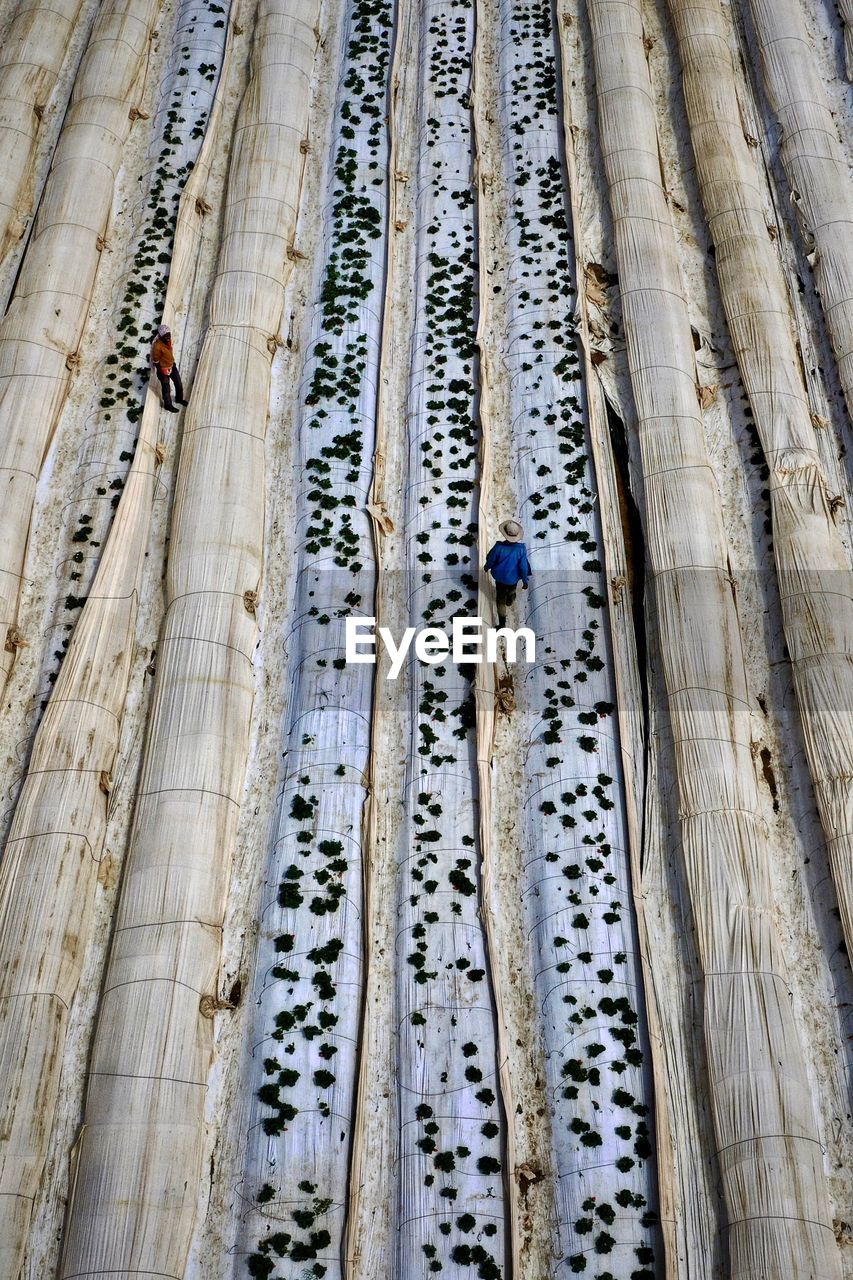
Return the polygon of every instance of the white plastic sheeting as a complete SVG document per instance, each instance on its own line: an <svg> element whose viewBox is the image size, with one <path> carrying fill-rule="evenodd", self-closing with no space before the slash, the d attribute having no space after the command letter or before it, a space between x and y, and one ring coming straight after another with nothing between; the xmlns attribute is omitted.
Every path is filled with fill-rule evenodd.
<svg viewBox="0 0 853 1280"><path fill-rule="evenodd" d="M531 926L534 972L545 1043L557 1186L557 1257L551 1274L564 1277L599 1263L618 1276L653 1277L656 1193L651 1141L651 1076L645 1060L644 1010L633 912L620 751L596 500L575 319L574 258L564 205L563 134L557 106L557 72L550 4L537 0L501 0L499 79L504 174L511 201L504 217L507 229L506 348L500 355L508 372L512 430L512 472L534 571L528 596L520 596L520 620L535 630L539 647L535 665L514 667L518 706L525 725L524 894Z"/></svg>
<svg viewBox="0 0 853 1280"><path fill-rule="evenodd" d="M833 502L820 462L780 261L766 226L762 196L737 109L737 82L719 0L704 0L700 10L687 0L669 0L684 69L684 90L700 187L715 247L720 287L736 354L769 468L773 539L787 645L790 654L810 768L824 830L848 949L853 951L853 574L833 516Z"/></svg>
<svg viewBox="0 0 853 1280"><path fill-rule="evenodd" d="M445 1275L477 1273L490 1280L503 1276L505 1225L503 1186L503 1119L500 1106L495 1017L480 899L474 710L471 680L449 659L434 666L411 660L408 669L411 736L407 744L403 836L399 849L398 929L396 958L397 1106L399 1116L398 1235L395 1274L412 1276L442 1269ZM472 0L427 0L420 10L418 151L415 304L408 418L408 461L403 508L410 626L448 628L452 615L476 615L476 581L471 549L476 547L477 432L474 417L475 300L473 162L469 98L475 14Z"/></svg>
<svg viewBox="0 0 853 1280"><path fill-rule="evenodd" d="M330 155L324 215L324 265L303 370L297 419L298 447L293 476L298 516L292 544L297 566L292 626L285 640L292 682L282 736L284 764L264 889L255 988L256 1001L249 1080L255 1100L250 1111L245 1177L239 1190L242 1219L240 1250L254 1275L272 1273L297 1280L315 1263L329 1280L342 1276L342 1235L345 1221L363 994L364 894L370 851L361 838L371 737L374 666L343 662L346 617L372 614L376 570L367 507L372 468L388 218L388 89L393 9L390 0L347 0L332 138L312 141Z"/></svg>
<svg viewBox="0 0 853 1280"><path fill-rule="evenodd" d="M811 261L849 412L853 415L853 184L847 159L806 32L800 0L742 0L752 16L759 50L763 83L771 108L781 128L780 154L789 181L795 213ZM849 55L850 27L844 33Z"/></svg>
<svg viewBox="0 0 853 1280"><path fill-rule="evenodd" d="M78 1277L130 1272L182 1278L196 1207L222 923L230 857L242 794L254 684L251 660L257 637L255 610L261 578L264 517L264 452L271 360L281 321L302 176L319 5L272 0L260 4L255 27L250 79L235 128L221 247L207 333L184 429L166 584L167 610L159 645L159 667L120 904L94 1041L83 1130L78 1143L61 1276Z"/></svg>
<svg viewBox="0 0 853 1280"><path fill-rule="evenodd" d="M10 15L8 26L0 31L0 196L0 265L13 244L23 235L35 196L32 167L42 119L58 80L68 49L69 41L81 8L82 0L57 0L41 5L21 0Z"/></svg>
<svg viewBox="0 0 853 1280"><path fill-rule="evenodd" d="M785 975L784 951L775 921L751 749L750 712L737 615L730 583L718 492L708 461L698 400L691 330L679 272L675 239L663 192L640 7L631 0L589 0L601 144L613 218L631 382L637 411L646 501L647 543L659 614L664 670L674 740L684 860L704 977L704 1026L719 1168L727 1211L731 1276L841 1276L818 1133Z"/></svg>
<svg viewBox="0 0 853 1280"><path fill-rule="evenodd" d="M146 70L146 54L159 7L158 0L106 0L94 27L80 67L27 252L10 307L0 325L0 642L0 680L5 684L16 647L14 631L23 564L38 473L68 392L77 349L89 311L94 280L108 231L118 169L133 120L132 110Z"/></svg>

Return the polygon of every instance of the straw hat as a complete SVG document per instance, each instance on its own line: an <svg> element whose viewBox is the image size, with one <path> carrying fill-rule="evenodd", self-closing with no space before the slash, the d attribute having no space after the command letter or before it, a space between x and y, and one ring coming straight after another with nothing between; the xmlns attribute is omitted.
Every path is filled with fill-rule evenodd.
<svg viewBox="0 0 853 1280"><path fill-rule="evenodd" d="M503 534L506 541L513 542L518 542L522 540L523 536L523 528L519 522L510 519L503 522L499 525L499 531Z"/></svg>

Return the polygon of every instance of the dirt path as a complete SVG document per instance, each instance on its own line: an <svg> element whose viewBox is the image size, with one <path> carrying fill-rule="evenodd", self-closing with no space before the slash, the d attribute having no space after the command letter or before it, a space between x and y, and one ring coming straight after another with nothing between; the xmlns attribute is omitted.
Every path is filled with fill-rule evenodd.
<svg viewBox="0 0 853 1280"><path fill-rule="evenodd" d="M552 1271L555 1247L554 1222L555 1173L552 1155L551 1122L541 1025L532 976L535 966L529 920L525 910L524 780L530 726L525 688L529 672L522 663L509 670L502 661L496 666L497 714L491 775L491 855L493 863L493 945L491 950L495 984L501 993L508 1075L515 1103L507 1121L513 1128L514 1167L509 1173L518 1202L517 1280L536 1280ZM486 0L480 6L477 115L480 156L481 295L487 316L482 341L487 352L491 473L490 500L486 527L479 530L482 556L499 536L498 524L525 512L514 481L512 437L517 425L507 355L508 317L505 304L512 261L505 218L511 197L504 179L504 152L510 138L499 95L501 84L500 47L510 38L498 2ZM519 624L525 623L521 606Z"/></svg>

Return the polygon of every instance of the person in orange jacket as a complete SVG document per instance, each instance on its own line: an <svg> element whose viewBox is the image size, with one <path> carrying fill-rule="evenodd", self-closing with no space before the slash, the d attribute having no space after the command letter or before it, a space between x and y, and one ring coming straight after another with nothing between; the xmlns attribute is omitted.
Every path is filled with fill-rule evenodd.
<svg viewBox="0 0 853 1280"><path fill-rule="evenodd" d="M170 382L174 383L176 398L179 405L185 405L189 402L184 397L184 391L178 368L175 362L169 325L162 324L158 327L152 350L152 361L161 387L163 406L167 411L177 413L179 409L172 403Z"/></svg>

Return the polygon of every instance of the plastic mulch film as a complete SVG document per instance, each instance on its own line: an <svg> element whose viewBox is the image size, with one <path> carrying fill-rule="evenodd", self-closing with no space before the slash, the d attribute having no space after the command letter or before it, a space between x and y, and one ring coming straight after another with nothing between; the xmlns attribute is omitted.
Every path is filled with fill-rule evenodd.
<svg viewBox="0 0 853 1280"><path fill-rule="evenodd" d="M138 601L160 454L157 444L160 396L148 390L136 450L102 556L37 735L0 868L0 1065L5 1083L0 1121L0 1276L17 1280L33 1202L48 1149L66 1033L88 938L117 757L121 721L134 652ZM170 275L165 305L168 319L185 304L200 236L199 198L203 198L207 167L203 157L179 208L175 268Z"/></svg>
<svg viewBox="0 0 853 1280"><path fill-rule="evenodd" d="M682 60L685 97L700 187L714 243L720 288L736 355L769 468L774 547L787 645L790 655L810 769L823 826L848 950L853 952L853 574L833 514L833 503L820 462L780 261L768 233L752 155L745 139L737 107L737 77L726 39L726 23L718 0L708 0L700 12L685 0L669 0Z"/></svg>
<svg viewBox="0 0 853 1280"><path fill-rule="evenodd" d="M264 517L264 445L269 399L271 355L278 340L301 187L319 6L298 0L260 4L255 25L251 73L235 128L219 261L210 305L210 321L186 418L179 466L158 671L120 903L92 1052L84 1125L77 1145L61 1275L67 1279L118 1271L182 1277L193 1227L203 1142L204 1100L211 1057L221 931L230 859L242 795L254 688L252 657L257 638L255 612L261 578Z"/></svg>
<svg viewBox="0 0 853 1280"><path fill-rule="evenodd" d="M847 159L806 32L800 0L743 0L751 15L757 39L763 83L767 98L781 130L780 155L788 178L794 210L812 267L849 412L853 415L853 187ZM845 26L845 44L849 55L851 40L849 26ZM852 15L848 4L845 22Z"/></svg>
<svg viewBox="0 0 853 1280"><path fill-rule="evenodd" d="M252 1275L274 1274L296 1280L307 1274L340 1278L362 1009L364 929L363 860L362 824L371 738L374 666L344 661L346 618L372 614L376 571L367 505L371 481L388 221L388 86L394 7L390 0L347 0L324 214L324 264L302 376L293 482L298 504L293 549L297 567L292 629L285 640L291 675L288 709L282 728L284 767L266 873L255 984L256 1007L249 1078L255 1099L250 1112L245 1176L240 1188L241 1248Z"/></svg>
<svg viewBox="0 0 853 1280"><path fill-rule="evenodd" d="M10 249L24 234L35 197L35 176L32 170L43 115L50 101L68 52L69 40L82 6L82 0L54 0L50 3L34 6L30 0L21 0L9 16L8 26L0 34L0 265Z"/></svg>
<svg viewBox="0 0 853 1280"><path fill-rule="evenodd" d="M517 707L525 727L525 786L522 825L525 899L531 930L533 968L543 1030L557 1182L557 1257L551 1274L562 1277L597 1265L616 1275L646 1279L654 1275L656 1192L651 1140L652 1098L642 983L633 908L618 724L607 621L607 596L575 316L574 255L564 207L563 137L557 102L558 79L550 5L539 0L502 0L498 74L505 188L514 193L506 213L506 365L512 428L512 472L534 571L522 613L538 637L537 663L516 667Z"/></svg>
<svg viewBox="0 0 853 1280"><path fill-rule="evenodd" d="M78 347L89 311L96 273L108 232L118 170L132 124L133 108L145 76L149 43L159 9L158 0L108 0L97 19L80 66L27 251L9 309L0 323L0 479L3 495L0 516L0 680L5 683L16 648L15 625L23 564L38 474L68 393Z"/></svg>
<svg viewBox="0 0 853 1280"><path fill-rule="evenodd" d="M664 672L675 747L683 854L704 979L704 1027L719 1170L727 1213L731 1276L840 1276L818 1130L786 980L783 947L774 918L765 842L751 751L750 710L737 616L729 577L719 497L707 456L698 401L690 323L682 291L674 234L663 194L641 15L638 3L589 0L601 142L613 218L630 373L638 420L646 501L647 542L659 613Z"/></svg>
<svg viewBox="0 0 853 1280"><path fill-rule="evenodd" d="M396 969L396 1072L399 1136L396 1275L468 1274L469 1266L494 1279L503 1275L505 1237L503 1177L504 1121L500 1105L495 1016L484 927L481 921L473 677L449 658L434 665L411 660L408 668L411 734L405 779L403 831L398 853L399 888ZM420 12L415 312L408 403L408 462L403 511L410 626L449 629L451 617L476 615L477 431L475 419L475 214L471 187L473 154L469 98L475 13L473 3L426 0Z"/></svg>

